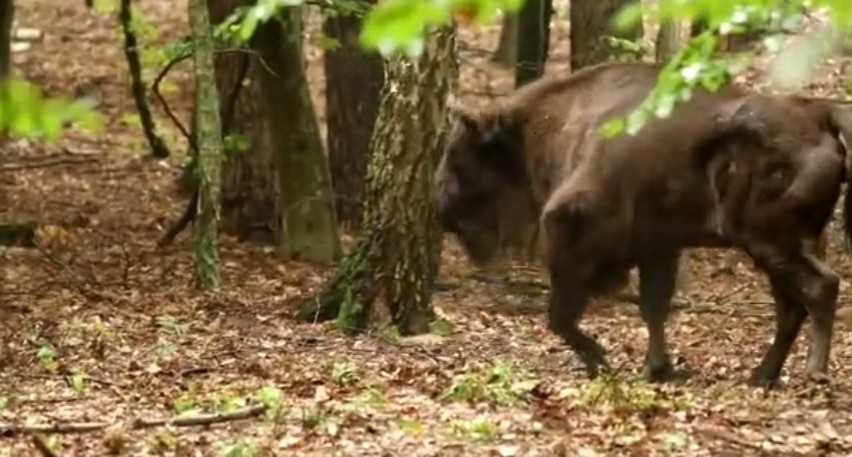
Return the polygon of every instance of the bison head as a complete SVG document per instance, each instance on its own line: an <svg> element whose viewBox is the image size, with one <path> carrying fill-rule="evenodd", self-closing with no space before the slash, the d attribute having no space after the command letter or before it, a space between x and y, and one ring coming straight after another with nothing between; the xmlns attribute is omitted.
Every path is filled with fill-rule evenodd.
<svg viewBox="0 0 852 457"><path fill-rule="evenodd" d="M485 265L495 260L517 230L520 216L529 210L529 198L525 198L529 179L523 153L524 140L521 125L505 113L474 113L460 107L453 107L456 121L448 138L445 151L436 173L438 214L446 231L453 233L459 238L470 259L478 265Z"/></svg>

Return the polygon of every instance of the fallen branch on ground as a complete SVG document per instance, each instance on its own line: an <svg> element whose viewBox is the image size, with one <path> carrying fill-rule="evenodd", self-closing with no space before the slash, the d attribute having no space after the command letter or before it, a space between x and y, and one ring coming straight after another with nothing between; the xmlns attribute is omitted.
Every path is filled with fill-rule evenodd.
<svg viewBox="0 0 852 457"><path fill-rule="evenodd" d="M157 419L139 418L130 423L130 430L136 430L167 426L184 427L210 425L256 417L264 413L267 409L266 405L258 404L222 413L202 414L181 416ZM94 432L104 430L114 424L107 422L55 422L43 424L22 424L0 423L0 436L12 436L22 434L66 434Z"/></svg>
<svg viewBox="0 0 852 457"><path fill-rule="evenodd" d="M4 164L0 166L0 172L6 172L23 170L28 169L32 169L47 168L55 166L70 164L79 164L97 161L97 157L87 156L62 156L52 158L19 163L14 163Z"/></svg>

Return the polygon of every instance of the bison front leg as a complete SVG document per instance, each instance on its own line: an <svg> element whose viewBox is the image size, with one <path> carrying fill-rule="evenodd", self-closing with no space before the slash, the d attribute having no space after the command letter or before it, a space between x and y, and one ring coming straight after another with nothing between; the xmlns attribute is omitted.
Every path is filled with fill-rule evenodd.
<svg viewBox="0 0 852 457"><path fill-rule="evenodd" d="M677 274L679 266L679 252L674 252L639 261L640 310L642 318L646 324L649 338L645 364L645 375L651 382L658 382L670 380L675 375L671 362L666 343L665 327L670 311L670 303L675 291Z"/></svg>
<svg viewBox="0 0 852 457"><path fill-rule="evenodd" d="M767 252L752 253L757 265L768 274L776 307L777 323L775 337L760 363L752 373L750 383L754 385L771 385L776 382L806 315L810 313L813 323L805 373L813 380L823 380L827 378L830 350L839 286L839 278L833 271L808 252L802 252L792 256L783 256L771 251Z"/></svg>
<svg viewBox="0 0 852 457"><path fill-rule="evenodd" d="M609 370L603 347L593 338L582 331L579 327L579 323L588 305L589 299L589 293L577 271L569 266L569 262L555 262L550 265L551 292L548 307L548 318L549 328L563 339L566 344L578 355L583 363L590 378L598 377L601 366Z"/></svg>
<svg viewBox="0 0 852 457"><path fill-rule="evenodd" d="M597 377L601 367L610 368L606 360L604 348L594 339L580 330L579 323L588 305L591 293L590 286L590 279L599 259L600 235L604 232L597 229L596 219L590 209L593 205L586 194L565 195L548 203L543 212L541 224L546 245L551 289L548 307L549 328L555 333L580 357L590 378Z"/></svg>

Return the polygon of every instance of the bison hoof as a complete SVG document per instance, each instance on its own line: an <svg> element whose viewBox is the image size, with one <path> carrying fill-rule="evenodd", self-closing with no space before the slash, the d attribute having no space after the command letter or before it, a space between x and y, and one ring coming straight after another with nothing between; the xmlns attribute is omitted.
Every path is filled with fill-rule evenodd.
<svg viewBox="0 0 852 457"><path fill-rule="evenodd" d="M656 383L662 383L686 380L692 376L692 371L686 368L675 369L669 361L665 363L656 365L646 365L644 369L644 376L649 382Z"/></svg>
<svg viewBox="0 0 852 457"><path fill-rule="evenodd" d="M748 385L754 387L758 387L766 389L770 389L778 385L779 379L779 374L770 374L759 368L754 370L748 380Z"/></svg>
<svg viewBox="0 0 852 457"><path fill-rule="evenodd" d="M828 386L832 385L832 381L827 373L819 371L813 372L807 374L808 379L812 382L819 385Z"/></svg>

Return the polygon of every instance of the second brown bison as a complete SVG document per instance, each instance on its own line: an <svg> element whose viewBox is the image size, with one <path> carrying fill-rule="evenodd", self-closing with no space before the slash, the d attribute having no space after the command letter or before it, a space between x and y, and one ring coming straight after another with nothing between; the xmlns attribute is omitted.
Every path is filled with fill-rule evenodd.
<svg viewBox="0 0 852 457"><path fill-rule="evenodd" d="M610 63L584 69L573 74L546 76L481 111L457 109L458 120L437 173L439 213L447 231L457 234L472 261L487 265L508 244L527 232L519 227L537 222L551 282L548 310L549 325L581 359L591 377L607 364L602 346L577 326L591 297L624 285L629 268L639 267L641 314L649 333L645 372L651 380L666 380L673 372L664 332L682 249L696 247L735 247L745 252L768 277L777 315L775 338L751 376L752 384L774 384L807 315L814 320L805 372L815 379L826 377L840 278L816 256L818 241L830 218L847 175L848 163L840 135L852 141L852 127L848 113L829 103L792 97L757 95L731 84L714 93L698 90L666 119L652 119L636 136L601 137L600 128L608 119L629 114L651 92L661 69L654 64ZM845 231L850 236L850 198L846 198Z"/></svg>

